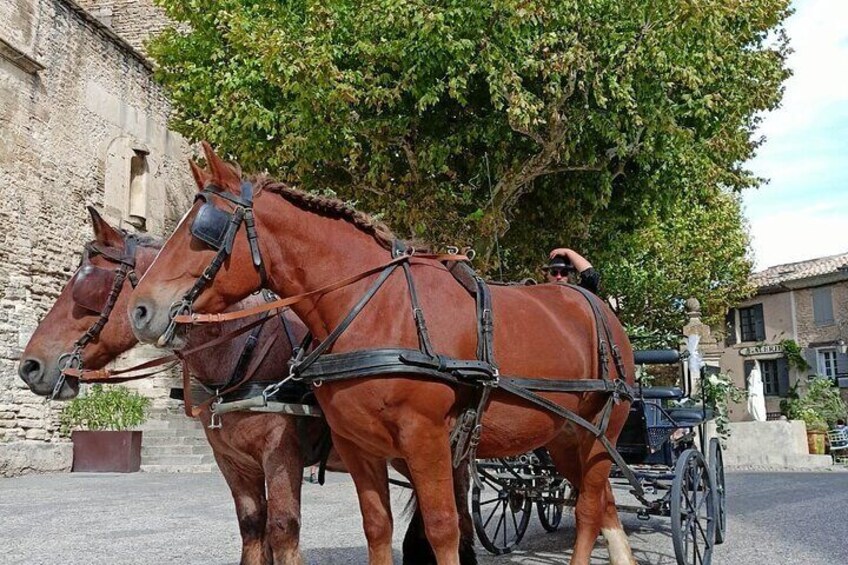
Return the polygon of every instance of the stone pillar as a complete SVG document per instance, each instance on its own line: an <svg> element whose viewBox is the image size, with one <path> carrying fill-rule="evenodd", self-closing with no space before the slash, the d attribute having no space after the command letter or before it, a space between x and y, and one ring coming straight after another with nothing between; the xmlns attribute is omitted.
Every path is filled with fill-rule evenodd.
<svg viewBox="0 0 848 565"><path fill-rule="evenodd" d="M707 371L713 370L718 372L720 365L720 361L724 346L712 334L711 328L701 320L701 306L699 300L693 297L686 300L686 308L688 320L682 330L684 341L683 349L685 350L689 337L696 335L700 337L698 349L706 366ZM691 379L693 389L690 394L696 390L700 374L692 374ZM688 364L684 370L688 373L689 369Z"/></svg>

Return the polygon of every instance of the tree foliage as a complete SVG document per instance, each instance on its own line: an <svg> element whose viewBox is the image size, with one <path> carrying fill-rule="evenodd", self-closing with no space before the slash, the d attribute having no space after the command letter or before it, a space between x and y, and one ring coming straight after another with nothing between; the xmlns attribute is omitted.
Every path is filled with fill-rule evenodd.
<svg viewBox="0 0 848 565"><path fill-rule="evenodd" d="M709 206L715 204L723 223L740 215L732 194L760 183L742 166L762 141L754 136L760 112L774 108L780 100L787 48L781 25L788 13L788 0L549 0L337 1L157 0L179 24L152 42L148 49L158 65L157 76L168 88L175 107L173 127L193 139L207 139L250 169L264 169L309 189L331 189L369 211L380 212L397 233L443 243L476 246L484 271L499 268L511 276L528 271L543 260L545 247L555 242L598 253L595 262L612 277L607 286L617 289L628 272L655 280L652 235L669 235L678 228L669 217L684 214L678 223L711 223ZM707 272L706 284L744 285L745 273L734 268ZM734 266L744 257L744 231L734 225L731 252L710 245L706 252L732 256ZM660 294L682 296L683 289L664 288ZM648 264L626 266L648 257Z"/></svg>

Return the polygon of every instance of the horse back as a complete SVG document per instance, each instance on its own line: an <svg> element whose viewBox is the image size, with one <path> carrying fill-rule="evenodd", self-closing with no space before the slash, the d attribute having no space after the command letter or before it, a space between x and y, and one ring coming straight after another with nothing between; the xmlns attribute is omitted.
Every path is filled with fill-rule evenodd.
<svg viewBox="0 0 848 565"><path fill-rule="evenodd" d="M491 286L494 315L494 353L500 372L508 376L565 380L598 378L600 373L598 363L598 322L592 308L585 296L572 286L556 284L544 284L531 286ZM612 335L612 340L622 353L628 381L632 382L633 371L632 351L624 329L609 307L601 299L597 299ZM610 377L617 376L615 367L610 365Z"/></svg>

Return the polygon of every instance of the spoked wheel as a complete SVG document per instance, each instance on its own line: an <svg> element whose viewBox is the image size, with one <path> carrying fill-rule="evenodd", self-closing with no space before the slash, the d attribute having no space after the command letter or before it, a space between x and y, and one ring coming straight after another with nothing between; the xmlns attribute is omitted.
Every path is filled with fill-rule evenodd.
<svg viewBox="0 0 848 565"><path fill-rule="evenodd" d="M572 489L569 483L563 479L555 479L542 496L542 499L537 501L536 505L539 519L544 529L548 532L553 532L557 530L561 522L565 505L565 501L570 497Z"/></svg>
<svg viewBox="0 0 848 565"><path fill-rule="evenodd" d="M709 463L713 474L715 486L716 529L715 534L715 544L722 544L726 538L726 501L725 478L722 450L718 438L711 438L709 446Z"/></svg>
<svg viewBox="0 0 848 565"><path fill-rule="evenodd" d="M520 542L528 526L532 505L530 498L526 496L523 478L516 477L515 473L523 472L524 468L510 467L503 463L492 463L480 461L478 465L478 473L484 488L480 490L475 483L472 489L472 511L475 529L480 542L488 551L496 555L508 554Z"/></svg>
<svg viewBox="0 0 848 565"><path fill-rule="evenodd" d="M688 449L681 454L675 466L675 473L672 485L670 505L672 537L678 565L710 565L715 538L716 522L715 495L713 477L702 454L694 449Z"/></svg>

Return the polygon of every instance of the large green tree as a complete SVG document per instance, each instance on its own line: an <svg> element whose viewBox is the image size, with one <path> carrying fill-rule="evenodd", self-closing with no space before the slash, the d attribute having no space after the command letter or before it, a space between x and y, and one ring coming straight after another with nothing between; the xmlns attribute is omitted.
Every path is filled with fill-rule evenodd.
<svg viewBox="0 0 848 565"><path fill-rule="evenodd" d="M669 218L710 223L710 213L691 215L720 201L719 216L738 219L731 196L760 182L743 167L761 141L754 135L759 113L779 104L787 47L781 24L788 14L788 0L548 0L342 1L158 0L179 24L148 45L161 81L168 87L175 107L173 126L193 139L207 139L251 169L265 169L310 189L331 189L369 211L381 213L398 233L444 243L475 245L482 269L517 276L540 262L546 244L557 241L595 252L612 266L649 258L640 268L656 280L664 268L649 251L657 245L651 238ZM740 289L746 273L729 278L708 269L704 280ZM744 258L744 232L737 223L730 232L741 237L731 245L735 261ZM612 273L607 286L613 294L627 290L614 281L626 278ZM658 294L684 296L682 286ZM702 251L719 258L725 251L712 247Z"/></svg>

